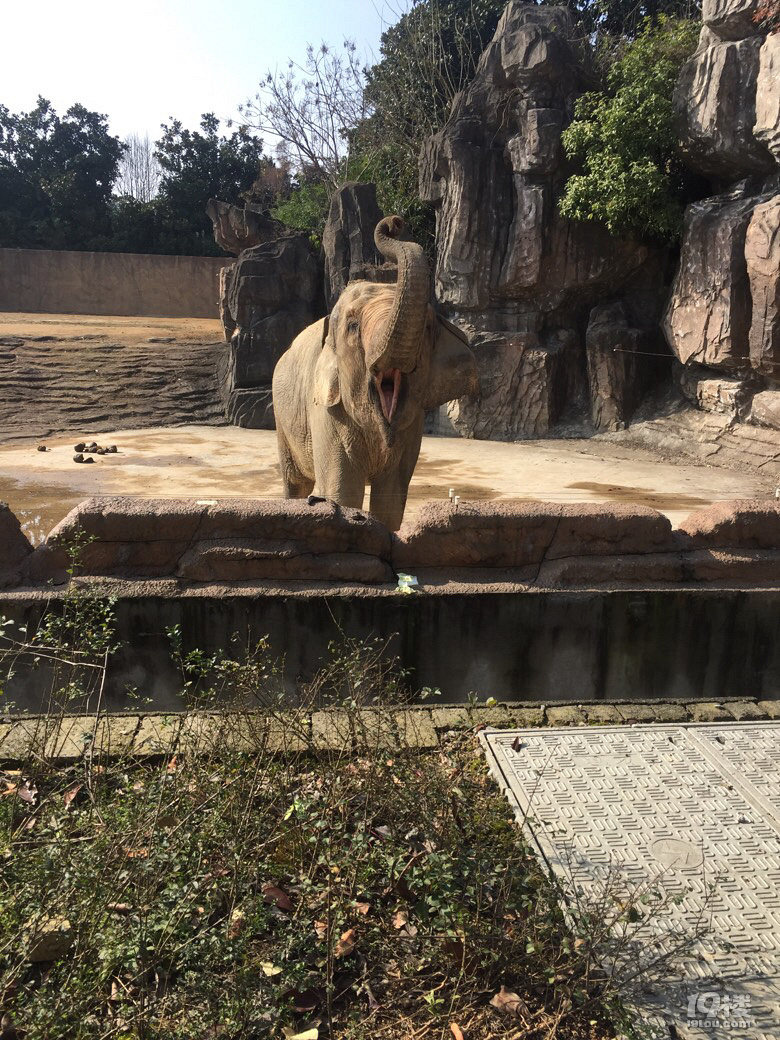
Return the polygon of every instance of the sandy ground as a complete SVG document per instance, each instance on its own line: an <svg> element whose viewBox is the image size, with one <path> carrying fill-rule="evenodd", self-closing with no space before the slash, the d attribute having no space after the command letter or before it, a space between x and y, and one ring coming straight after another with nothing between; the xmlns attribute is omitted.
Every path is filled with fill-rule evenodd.
<svg viewBox="0 0 780 1040"><path fill-rule="evenodd" d="M191 340L215 342L223 339L222 323L217 319L72 315L13 312L1 312L0 317L0 337L22 337L28 339L47 337L76 340L105 338L118 343L134 343L154 337L162 339Z"/></svg>
<svg viewBox="0 0 780 1040"><path fill-rule="evenodd" d="M37 451L37 441L0 448L0 496L21 519L29 535L37 542L77 503L92 494L123 494L147 497L277 497L281 495L274 432L228 427L184 426L163 429L121 430L91 437L88 430L82 435L103 445L117 444L116 455L95 456L93 465L73 463L73 437L48 438L46 452ZM651 454L579 440L506 443L427 437L423 442L420 459L411 485L406 517L414 517L425 501L446 499L451 486L463 500L489 499L576 502L635 502L657 507L676 522L712 502L743 497L771 497L774 489L755 475L693 465L673 465L653 459Z"/></svg>

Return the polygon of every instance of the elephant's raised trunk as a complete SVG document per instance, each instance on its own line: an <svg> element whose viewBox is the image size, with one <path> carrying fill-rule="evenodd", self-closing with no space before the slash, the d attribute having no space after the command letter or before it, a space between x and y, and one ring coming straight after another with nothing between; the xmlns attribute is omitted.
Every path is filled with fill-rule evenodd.
<svg viewBox="0 0 780 1040"><path fill-rule="evenodd" d="M381 254L397 262L398 267L396 296L383 334L372 346L366 360L369 368L375 371L398 370L403 373L410 373L416 366L423 341L430 290L430 279L427 259L421 246L404 238L405 224L401 217L393 215L382 219L375 229L375 242Z"/></svg>

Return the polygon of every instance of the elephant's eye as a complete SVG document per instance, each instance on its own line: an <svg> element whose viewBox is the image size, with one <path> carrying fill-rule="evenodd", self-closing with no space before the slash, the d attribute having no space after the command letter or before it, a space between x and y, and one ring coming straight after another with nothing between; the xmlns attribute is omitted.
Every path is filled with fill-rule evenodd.
<svg viewBox="0 0 780 1040"><path fill-rule="evenodd" d="M357 334L359 330L359 321L352 319L347 324L347 331L351 334Z"/></svg>

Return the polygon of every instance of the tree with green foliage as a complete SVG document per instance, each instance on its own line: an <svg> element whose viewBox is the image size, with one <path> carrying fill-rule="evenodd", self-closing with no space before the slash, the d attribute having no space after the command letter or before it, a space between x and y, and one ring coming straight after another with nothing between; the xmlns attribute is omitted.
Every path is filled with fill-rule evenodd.
<svg viewBox="0 0 780 1040"><path fill-rule="evenodd" d="M583 172L570 176L560 203L560 212L567 219L601 221L614 235L632 235L672 243L680 237L688 178L676 152L672 97L679 71L695 48L700 26L691 21L661 17L654 23L648 20L635 40L625 43L607 74L605 91L584 93L576 102L574 120L561 136L568 159L581 164Z"/></svg>
<svg viewBox="0 0 780 1040"><path fill-rule="evenodd" d="M72 105L61 118L47 100L39 96L36 108L26 113L14 114L0 104L0 245L31 248L104 249L110 241L111 194L124 150L123 142L108 133L106 116L88 110L80 104Z"/></svg>
<svg viewBox="0 0 780 1040"><path fill-rule="evenodd" d="M220 251L213 239L211 222L205 212L206 202L211 196L236 205L249 201L268 206L273 202L273 192L264 185L263 174L274 164L263 152L263 142L242 125L228 136L220 135L220 121L212 112L201 116L200 131L189 131L176 119L162 126L163 135L156 143L155 156L162 170L159 192L155 200L158 225L158 248L163 252L219 255Z"/></svg>

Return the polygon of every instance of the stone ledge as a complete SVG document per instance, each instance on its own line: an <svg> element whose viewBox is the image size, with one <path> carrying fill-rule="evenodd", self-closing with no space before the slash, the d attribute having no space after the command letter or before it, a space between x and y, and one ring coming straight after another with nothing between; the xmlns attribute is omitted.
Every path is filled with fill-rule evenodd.
<svg viewBox="0 0 780 1040"><path fill-rule="evenodd" d="M0 723L0 762L13 763L52 761L73 763L91 754L112 757L151 758L177 753L200 755L222 745L248 753L358 752L369 745L391 750L434 750L453 738L487 728L529 728L533 727L739 721L780 718L780 702L737 698L718 701L625 701L574 704L527 702L508 702L489 706L453 705L444 707L366 708L354 717L339 709L302 713L290 727L280 715L270 717L257 712L130 713L94 715L69 715L56 720L34 715L4 718Z"/></svg>

